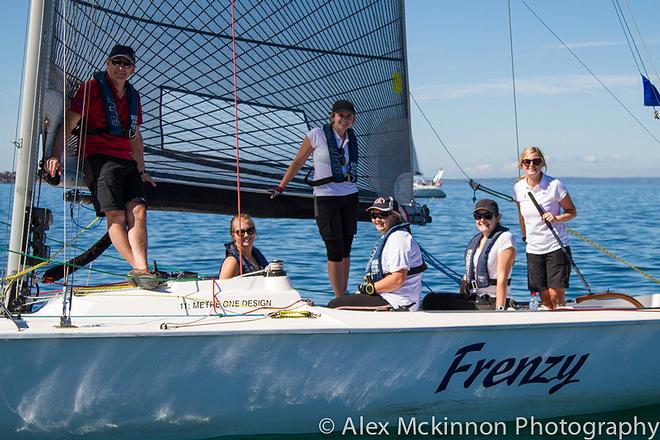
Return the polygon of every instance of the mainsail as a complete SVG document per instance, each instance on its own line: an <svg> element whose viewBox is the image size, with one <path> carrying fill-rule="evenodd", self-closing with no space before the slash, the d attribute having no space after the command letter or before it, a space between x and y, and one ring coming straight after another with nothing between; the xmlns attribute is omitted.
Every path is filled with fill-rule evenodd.
<svg viewBox="0 0 660 440"><path fill-rule="evenodd" d="M352 99L357 109L356 130L360 139L358 175L361 199L368 200L381 193L393 193L402 203L412 200L412 161L405 45L403 0L365 0L343 1L311 0L276 1L236 0L233 20L231 2L214 0L112 1L65 0L47 3L53 22L45 24L46 32L52 32L46 55L49 62L41 116L55 122L61 119L63 104L61 95L67 103L81 82L103 67L109 49L115 44L132 45L139 59L131 82L141 92L144 116L145 161L158 186L150 195L150 208L234 214L236 203L236 141L234 99L232 23L235 27L240 177L243 210L257 216L312 217L311 188L304 181L310 162L288 186L284 196L269 202L265 190L276 185L296 153L307 130L325 123L334 99Z"/></svg>

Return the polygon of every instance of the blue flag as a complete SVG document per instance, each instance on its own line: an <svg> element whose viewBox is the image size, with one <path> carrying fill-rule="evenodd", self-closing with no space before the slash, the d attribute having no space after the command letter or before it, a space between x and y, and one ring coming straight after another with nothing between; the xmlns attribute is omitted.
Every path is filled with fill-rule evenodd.
<svg viewBox="0 0 660 440"><path fill-rule="evenodd" d="M643 75L641 75L642 77L644 93L644 106L660 106L660 95L658 91L654 85Z"/></svg>

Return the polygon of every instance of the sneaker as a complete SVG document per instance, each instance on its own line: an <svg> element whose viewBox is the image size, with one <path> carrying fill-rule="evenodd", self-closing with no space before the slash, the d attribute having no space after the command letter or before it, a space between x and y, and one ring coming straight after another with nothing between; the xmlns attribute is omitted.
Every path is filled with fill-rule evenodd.
<svg viewBox="0 0 660 440"><path fill-rule="evenodd" d="M132 283L138 287L148 290L152 290L158 287L161 282L157 274L147 269L132 269L127 275L127 281Z"/></svg>

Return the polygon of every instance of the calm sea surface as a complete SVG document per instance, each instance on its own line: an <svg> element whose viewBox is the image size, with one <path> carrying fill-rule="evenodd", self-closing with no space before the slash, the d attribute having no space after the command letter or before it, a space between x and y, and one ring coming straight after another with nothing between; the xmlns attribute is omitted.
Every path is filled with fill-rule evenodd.
<svg viewBox="0 0 660 440"><path fill-rule="evenodd" d="M563 178L579 213L568 225L612 253L660 280L660 242L656 238L660 213L660 178L605 179ZM204 275L217 275L224 255L223 243L229 241L229 216L150 211L149 216L149 258L156 261L161 270L175 271L180 270L194 271ZM332 298L326 271L325 253L314 220L255 219L258 232L257 245L268 259L282 259L295 288L321 306ZM461 272L464 248L469 239L477 232L471 216L473 192L464 181L445 181L443 188L447 194L447 199L420 199L430 207L433 220L430 225L414 227L413 232L420 245L457 272ZM575 237L571 237L571 245L576 263L594 292L610 290L632 294L660 292L660 285ZM85 227L95 216L89 208L71 207L63 202L59 190L44 185L41 194L41 204L53 210L55 221L48 235L53 254L64 240L63 217L67 219L67 235L70 239L81 230L69 220ZM512 280L514 297L527 301L525 257L514 204L498 200L505 225L510 227L519 240L519 249ZM370 223L360 223L352 252L352 266L349 285L354 287L360 280L369 252L378 236ZM130 269L112 247L93 266L94 272L92 282L118 281ZM636 415L647 420L660 421L660 406L621 413L586 416L581 420L631 420ZM0 239L5 247L8 242L9 202L12 186L0 183ZM436 269L424 273L425 284L436 291L456 291L457 286ZM84 250L105 232L105 223L101 224L79 236L77 246ZM514 179L492 179L479 182L509 195ZM572 275L569 298L586 293L577 276ZM90 272L80 269L74 282L82 284L87 282ZM513 435L510 429L507 438L544 438L538 435ZM328 436L298 436L299 439L324 438ZM624 438L650 438L648 434ZM477 198L489 197L483 193L477 193ZM504 438L492 435L477 438ZM6 255L3 250L3 271L5 266ZM56 259L65 260L61 253ZM598 436L593 438L618 438Z"/></svg>

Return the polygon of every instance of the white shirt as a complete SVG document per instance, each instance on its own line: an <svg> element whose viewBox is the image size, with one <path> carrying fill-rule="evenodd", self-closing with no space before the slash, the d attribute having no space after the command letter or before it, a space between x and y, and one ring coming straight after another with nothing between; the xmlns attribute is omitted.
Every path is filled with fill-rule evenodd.
<svg viewBox="0 0 660 440"><path fill-rule="evenodd" d="M317 180L333 176L330 161L330 156L326 139L325 133L322 128L318 127L309 131L306 136L309 139L313 149L313 163L314 167L313 180ZM358 192L358 186L353 182L331 182L326 184L313 187L313 192L314 196L340 196L352 194ZM348 137L342 140L340 136L333 130L336 141L336 148L344 146L345 165L342 168L342 172L347 173L349 164Z"/></svg>
<svg viewBox="0 0 660 440"><path fill-rule="evenodd" d="M508 249L513 248L515 254L516 248L516 244L512 234L510 231L504 231L497 239L494 243L488 255L487 268L490 279L497 279L497 269L499 254ZM489 287L475 289L475 293L481 296L484 295L488 295L492 297L496 297L496 286L487 286ZM473 266L476 267L480 255L483 247L477 249L473 256ZM506 294L507 297L511 297L511 287L507 285ZM511 278L512 267L507 275L507 279Z"/></svg>
<svg viewBox="0 0 660 440"><path fill-rule="evenodd" d="M414 239L411 234L403 230L399 230L392 233L388 238L383 249L382 256L382 269L383 273L391 273L403 269L409 270L414 267L421 265L423 261L420 247ZM412 311L418 311L420 304L420 298L422 286L422 272L408 277L400 288L393 292L378 292L387 302L395 308L408 305L415 303L410 309Z"/></svg>
<svg viewBox="0 0 660 440"><path fill-rule="evenodd" d="M526 252L532 254L546 254L557 250L561 248L539 213L529 196L527 192L532 192L534 197L545 212L550 212L556 216L560 214L560 201L564 199L568 193L564 185L557 179L543 173L540 182L535 188L531 188L524 178L515 183L513 189L513 199L519 203L521 213L524 220L526 232ZM551 223L565 247L569 245L568 234L563 223Z"/></svg>

